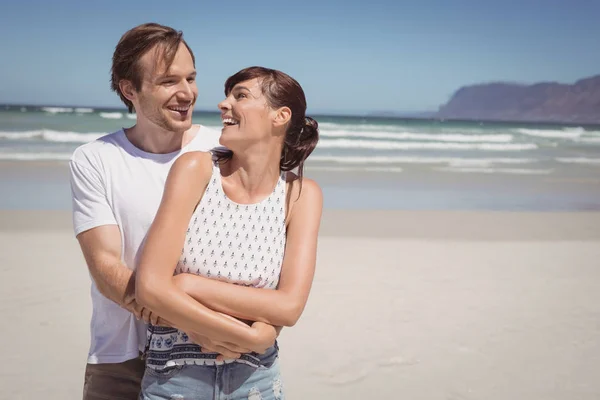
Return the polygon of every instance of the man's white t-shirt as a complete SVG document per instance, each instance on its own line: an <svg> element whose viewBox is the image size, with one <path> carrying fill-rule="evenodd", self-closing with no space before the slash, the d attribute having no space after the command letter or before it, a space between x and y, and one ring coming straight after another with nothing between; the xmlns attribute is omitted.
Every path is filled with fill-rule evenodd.
<svg viewBox="0 0 600 400"><path fill-rule="evenodd" d="M167 154L147 153L136 147L128 140L123 129L81 146L75 150L70 161L74 235L102 225L118 225L121 231L122 249L122 262L134 270L140 247L154 218L160 204L166 179L173 162L182 154L188 151L206 151L218 146L221 132L201 126L195 138L179 151ZM101 294L92 278L91 295L93 308L91 324L91 344L87 363L117 363L138 357L145 346L147 325L142 321L136 320L135 316Z"/></svg>

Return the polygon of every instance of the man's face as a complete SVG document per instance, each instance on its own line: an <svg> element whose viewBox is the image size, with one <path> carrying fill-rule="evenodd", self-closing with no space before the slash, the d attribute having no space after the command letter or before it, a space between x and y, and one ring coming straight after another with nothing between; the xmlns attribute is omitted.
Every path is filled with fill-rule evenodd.
<svg viewBox="0 0 600 400"><path fill-rule="evenodd" d="M139 61L142 74L142 85L133 102L137 113L138 119L142 118L163 130L175 132L184 132L192 126L192 112L198 93L196 82L196 72L192 57L183 42L179 47L171 65L167 70L161 56L161 52L155 48L146 53Z"/></svg>

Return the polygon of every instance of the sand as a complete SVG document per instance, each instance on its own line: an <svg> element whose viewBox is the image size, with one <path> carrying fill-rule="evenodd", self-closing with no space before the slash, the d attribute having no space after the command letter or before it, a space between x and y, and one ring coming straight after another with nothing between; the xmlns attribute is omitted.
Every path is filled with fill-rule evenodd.
<svg viewBox="0 0 600 400"><path fill-rule="evenodd" d="M297 326L283 330L280 340L283 376L288 399L430 399L434 400L503 399L600 399L600 382L597 378L600 355L600 213L420 212L393 212L326 210L320 239L317 272L309 303ZM0 343L4 361L0 366L1 399L79 399L89 341L90 283L76 240L72 237L69 213L57 211L0 211L0 267L2 271L0 313L3 324Z"/></svg>

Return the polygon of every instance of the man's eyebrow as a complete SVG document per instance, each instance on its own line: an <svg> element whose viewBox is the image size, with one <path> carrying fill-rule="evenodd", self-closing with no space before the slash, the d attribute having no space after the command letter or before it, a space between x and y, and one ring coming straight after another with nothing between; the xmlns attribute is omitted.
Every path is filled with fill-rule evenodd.
<svg viewBox="0 0 600 400"><path fill-rule="evenodd" d="M179 75L171 74L165 74L158 76L157 80L158 79L162 79L177 78L179 77ZM195 71L185 75L188 76L194 76L194 78L197 74L197 72Z"/></svg>
<svg viewBox="0 0 600 400"><path fill-rule="evenodd" d="M245 90L250 91L250 89L244 86L240 86L236 85L232 90L232 91L237 90Z"/></svg>

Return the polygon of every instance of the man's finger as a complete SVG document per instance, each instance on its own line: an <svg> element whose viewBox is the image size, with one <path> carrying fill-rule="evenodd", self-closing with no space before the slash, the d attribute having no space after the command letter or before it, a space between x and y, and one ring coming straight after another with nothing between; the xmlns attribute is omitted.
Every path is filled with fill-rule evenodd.
<svg viewBox="0 0 600 400"><path fill-rule="evenodd" d="M249 349L245 349L247 348L240 347L232 343L224 342L226 343L222 343L221 346L227 349L232 352L237 353L249 353L252 351Z"/></svg>
<svg viewBox="0 0 600 400"><path fill-rule="evenodd" d="M214 347L204 345L200 345L200 349L201 353L215 353L217 352L216 348L212 348Z"/></svg>
<svg viewBox="0 0 600 400"><path fill-rule="evenodd" d="M159 316L157 318L157 322L155 325L166 327L174 327L172 323L171 323L167 320Z"/></svg>
<svg viewBox="0 0 600 400"><path fill-rule="evenodd" d="M150 312L150 323L155 326L159 324L160 317L155 313Z"/></svg>
<svg viewBox="0 0 600 400"><path fill-rule="evenodd" d="M141 310L137 308L134 307L132 311L137 320L140 320L142 317Z"/></svg>
<svg viewBox="0 0 600 400"><path fill-rule="evenodd" d="M129 303L128 304L129 307L131 311L135 316L137 320L141 319L142 317L142 313L143 307L142 307L134 300Z"/></svg>
<svg viewBox="0 0 600 400"><path fill-rule="evenodd" d="M222 346L217 345L215 353L216 352L223 356L224 357L216 357L219 359L224 359L222 358L231 359L237 359L241 357L241 353L233 352L226 348Z"/></svg>
<svg viewBox="0 0 600 400"><path fill-rule="evenodd" d="M150 317L151 311L148 309L147 308L143 308L142 311L142 319L143 319L145 323L150 323Z"/></svg>

